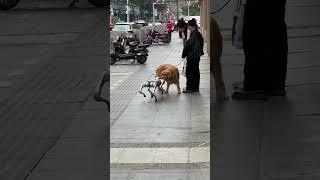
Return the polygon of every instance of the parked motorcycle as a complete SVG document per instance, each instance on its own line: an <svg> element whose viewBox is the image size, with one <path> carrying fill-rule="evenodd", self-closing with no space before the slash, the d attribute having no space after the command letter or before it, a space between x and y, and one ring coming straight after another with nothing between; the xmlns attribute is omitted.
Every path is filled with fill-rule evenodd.
<svg viewBox="0 0 320 180"><path fill-rule="evenodd" d="M130 42L129 45L129 52L135 53L136 52L144 52L148 53L149 52L147 48L150 46L147 44L141 44L141 46L139 42Z"/></svg>
<svg viewBox="0 0 320 180"><path fill-rule="evenodd" d="M133 62L136 61L140 64L144 64L145 63L147 59L148 53L144 51L139 51L135 49L132 49L132 52L128 52L128 54L125 50L126 40L126 38L122 36L119 36L117 42L114 42L114 52L110 54L110 63L111 65L116 63L117 61L124 60L133 60Z"/></svg>
<svg viewBox="0 0 320 180"><path fill-rule="evenodd" d="M150 44L156 43L158 44L163 43L161 44L166 43L170 43L170 34L168 32L162 33L159 32L155 30L150 30L148 33L146 39L142 42L145 44L152 45Z"/></svg>
<svg viewBox="0 0 320 180"><path fill-rule="evenodd" d="M120 35L117 39L117 42L121 43L122 41L124 45L122 46L121 47L121 52L124 53L125 51L125 45L128 45L129 47L129 52L132 53L144 52L148 53L148 49L146 49L150 46L147 44L140 44L140 42L136 41L131 41L130 43L130 39L124 35ZM148 54L147 55L148 57Z"/></svg>

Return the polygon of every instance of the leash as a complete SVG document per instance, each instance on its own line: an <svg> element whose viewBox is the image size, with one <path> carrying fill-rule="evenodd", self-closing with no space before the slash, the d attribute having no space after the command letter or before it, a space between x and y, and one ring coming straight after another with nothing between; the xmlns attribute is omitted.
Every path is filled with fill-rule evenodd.
<svg viewBox="0 0 320 180"><path fill-rule="evenodd" d="M185 60L181 58L180 62L174 66L176 67L183 63L184 61Z"/></svg>

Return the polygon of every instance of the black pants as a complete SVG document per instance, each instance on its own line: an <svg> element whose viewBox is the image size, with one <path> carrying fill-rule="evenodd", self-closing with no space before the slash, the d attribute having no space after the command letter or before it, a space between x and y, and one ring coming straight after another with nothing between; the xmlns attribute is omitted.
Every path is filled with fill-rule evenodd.
<svg viewBox="0 0 320 180"><path fill-rule="evenodd" d="M195 91L199 90L200 80L200 72L199 67L200 57L196 58L190 59L187 59L186 74L187 81L186 85L186 89L188 90Z"/></svg>
<svg viewBox="0 0 320 180"><path fill-rule="evenodd" d="M243 47L245 56L244 79L244 89L247 90L265 90L263 91L281 90L285 88L286 75L287 69L288 43L287 36L287 29L285 21L285 8L286 0L278 0L270 6L266 6L262 3L255 0L247 0L247 5L244 18L243 37Z"/></svg>

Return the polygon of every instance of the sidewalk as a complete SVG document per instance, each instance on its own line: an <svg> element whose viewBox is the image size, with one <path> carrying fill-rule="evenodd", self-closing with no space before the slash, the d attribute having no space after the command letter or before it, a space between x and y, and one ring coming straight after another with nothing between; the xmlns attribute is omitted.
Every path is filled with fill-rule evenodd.
<svg viewBox="0 0 320 180"><path fill-rule="evenodd" d="M208 56L204 56L201 60L200 66L201 76L200 93L196 94L177 94L177 90L175 85L170 86L169 94L162 95L158 93L158 102L154 102L154 99L150 99L150 94L145 99L136 89L136 94L125 110L111 128L110 139L110 151L111 179L126 179L127 176L133 179L170 179L175 178L188 179L209 179L210 126L210 121L209 108L210 104L209 73L209 63ZM170 48L164 48L171 53L167 56L163 56L163 63L169 63L175 65L179 63L182 49L182 45L176 33L173 33ZM161 46L150 47L150 54L155 54L160 52L159 56L161 57ZM180 83L181 88L185 87L185 78L181 76ZM152 72L145 77L145 81L150 76ZM182 64L177 68L182 69Z"/></svg>
<svg viewBox="0 0 320 180"><path fill-rule="evenodd" d="M287 95L286 99L273 97L266 102L256 101L229 101L222 104L213 103L211 107L212 119L214 119L214 147L213 152L214 162L212 178L216 180L293 180L320 179L319 143L320 131L320 93L320 65L319 61L320 53L319 32L320 24L318 19L320 7L318 1L301 1L287 0L287 21L289 37L289 51L287 81ZM241 51L234 50L228 37L230 33L228 24L222 21L225 38L225 48L222 60L225 80L227 85L229 96L232 92L232 83L242 81L243 55ZM223 17L225 21L231 20Z"/></svg>
<svg viewBox="0 0 320 180"><path fill-rule="evenodd" d="M107 134L106 127L109 114L105 104L98 103L93 100L93 94L97 80L106 65L105 45L106 39L101 37L105 37L105 21L99 17L104 17L105 11L101 9L85 9L74 11L66 9L61 10L11 11L1 12L1 22L7 26L0 30L1 38L0 42L1 49L0 82L10 82L8 86L0 88L0 170L0 180L7 180L85 180L92 179L96 180L105 179L104 175L105 171Z"/></svg>

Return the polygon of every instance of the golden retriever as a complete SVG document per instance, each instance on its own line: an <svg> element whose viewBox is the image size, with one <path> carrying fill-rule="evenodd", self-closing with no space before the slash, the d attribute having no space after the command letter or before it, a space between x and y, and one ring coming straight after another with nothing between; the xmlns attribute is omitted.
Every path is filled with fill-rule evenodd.
<svg viewBox="0 0 320 180"><path fill-rule="evenodd" d="M165 93L168 93L169 89L169 86L172 84L176 84L177 86L178 92L180 95L181 91L179 83L179 78L180 76L178 68L170 64L162 64L157 68L155 72L156 76L163 80L167 83L167 87L165 91ZM161 85L161 90L163 90Z"/></svg>
<svg viewBox="0 0 320 180"><path fill-rule="evenodd" d="M156 70L155 73L157 77L160 77L161 76L161 72L171 67L175 67L173 65L169 64L164 64L160 65Z"/></svg>

